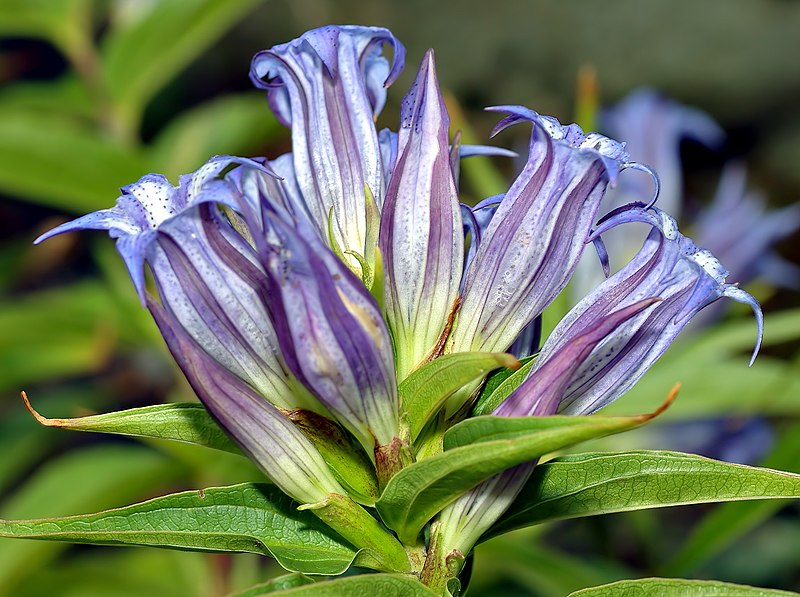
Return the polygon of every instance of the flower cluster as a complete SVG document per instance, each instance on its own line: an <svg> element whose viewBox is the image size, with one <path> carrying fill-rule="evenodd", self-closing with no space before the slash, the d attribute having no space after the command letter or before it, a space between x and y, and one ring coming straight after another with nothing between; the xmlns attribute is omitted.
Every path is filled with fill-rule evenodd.
<svg viewBox="0 0 800 597"><path fill-rule="evenodd" d="M602 197L626 168L648 169L630 161L623 144L516 105L490 108L504 115L494 132L522 122L533 126L525 165L506 193L471 207L459 204L458 161L473 154L510 154L498 148L461 146L451 141L448 115L437 80L433 52L428 52L402 105L398 130L376 130L375 121L404 62L404 46L385 28L344 26L321 28L254 56L251 77L280 121L292 130L292 152L273 159L217 156L174 186L161 176L151 174L124 188L115 206L59 226L37 240L80 229L106 229L115 240L139 295L156 321L174 357L209 413L284 492L311 509L339 495L371 507L391 478L410 463L441 453L443 431L470 414L482 377L440 397L423 419L414 421L401 389L417 371L453 354L513 352L522 357L538 352L537 323L543 311L567 285L587 245L594 242L603 258L602 233L633 220L651 229L638 255L584 298L553 331L519 387L481 412L510 417L593 413L626 392L666 349L694 314L722 296L751 304L761 327L760 310L754 298L725 280L726 272L715 258L679 233L673 219L641 198L601 218ZM466 554L514 498L535 465L529 462L489 479L443 509L432 526L431 539L443 554ZM362 490L326 457L312 428L323 424L360 454L377 484ZM359 538L332 519L331 524L358 547ZM376 558L375 568L400 571L404 567ZM382 53L386 45L394 51L391 61ZM153 276L147 284L145 264Z"/></svg>

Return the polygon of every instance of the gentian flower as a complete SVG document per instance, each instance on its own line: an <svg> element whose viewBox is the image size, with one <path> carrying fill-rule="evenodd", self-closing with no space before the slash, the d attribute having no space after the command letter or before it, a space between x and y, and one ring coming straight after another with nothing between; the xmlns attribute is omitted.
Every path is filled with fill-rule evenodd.
<svg viewBox="0 0 800 597"><path fill-rule="evenodd" d="M478 205L474 211L481 239L466 271L460 313L451 338L452 351L485 350L507 350L522 332L565 287L579 260L607 187L616 183L619 172L630 164L621 144L595 133L584 134L577 125L562 126L557 120L518 106L491 108L510 114L495 127L494 134L515 123L529 121L533 123L528 159L522 171L499 203L495 200Z"/></svg>
<svg viewBox="0 0 800 597"><path fill-rule="evenodd" d="M538 349L541 313L567 285L588 242L594 241L605 259L600 235L621 223L643 222L653 229L639 255L574 308L547 340L527 379L493 411L502 416L543 416L555 413L584 414L596 411L631 387L666 349L692 316L722 295L752 304L761 330L759 305L747 293L725 282L725 271L712 256L678 233L674 221L654 207L633 203L596 222L603 197L625 168L651 170L631 161L621 143L519 106L491 108L506 113L494 132L524 120L533 124L527 163L507 192L470 208L458 204L458 158L504 152L484 147L461 147L450 140L449 119L439 87L432 52L425 54L415 82L403 101L399 131L376 131L374 120L385 104L386 90L403 68L404 48L387 29L346 26L321 28L254 56L251 73L279 120L291 128L293 151L273 159L217 156L173 186L161 176L149 175L123 189L116 205L55 228L35 241L78 229L107 229L126 263L139 296L151 312L174 357L209 413L284 492L313 511L357 548L366 550L375 569L403 572L420 561L418 546L403 548L385 526L350 499L346 482L314 442L319 439L291 417L307 411L365 451L368 471L383 488L401 468L427 453L419 447L465 413L480 379L431 399L436 408L447 401L442 414L421 409L419 442L408 431L409 409L402 402L404 379L441 356L458 363L458 353L507 351L526 356ZM436 522L432 540L465 553L510 503L536 464L528 463L490 479L447 507ZM364 545L361 528L376 530L381 539ZM394 48L391 62L381 54L384 44ZM145 266L149 267L155 287L146 287ZM333 499L335 514L324 514Z"/></svg>
<svg viewBox="0 0 800 597"><path fill-rule="evenodd" d="M449 120L438 86L432 52L424 57L417 79L403 102L398 143L398 157L389 186L381 220L380 247L383 255L387 289L386 298L387 317L394 337L399 379L403 377L426 357L439 339L458 294L463 264L464 239L455 178L451 165L448 134Z"/></svg>
<svg viewBox="0 0 800 597"><path fill-rule="evenodd" d="M774 285L794 289L800 288L800 267L780 257L774 249L774 245L800 229L800 205L796 204L780 209L768 210L765 199L759 192L747 190L745 169L738 165L729 165L723 172L713 199L707 207L698 213L695 228L698 241L721 259L730 270L733 277L743 283L761 276Z"/></svg>
<svg viewBox="0 0 800 597"><path fill-rule="evenodd" d="M256 86L267 90L269 103L277 118L292 130L291 164L299 195L293 195L292 207L298 218L307 218L328 246L342 255L346 263L360 275L367 276L374 262L375 241L379 223L375 215L382 204L386 186L385 167L380 139L373 123L385 104L386 88L396 79L403 68L405 49L387 29L372 27L330 26L314 30L293 41L259 53L252 59L251 78ZM394 57L391 65L380 51L384 42L394 47ZM389 136L383 135L384 145L392 144ZM370 197L365 200L365 187L369 189ZM382 150L391 153L390 147Z"/></svg>
<svg viewBox="0 0 800 597"><path fill-rule="evenodd" d="M634 204L615 211L602 221L590 236L591 241L620 224L636 221L651 225L651 232L637 256L619 272L609 278L573 308L552 332L525 381L493 410L491 414L503 416L589 415L614 401L632 387L664 352L694 315L719 298L726 297L751 305L756 316L757 336L751 364L759 349L763 332L763 319L757 300L737 286L725 283L726 271L711 253L698 247L679 232L675 220L657 208ZM440 546L447 554L455 550L466 555L480 537L510 505L532 471L535 463L528 463L502 473L481 484L443 510L438 528Z"/></svg>

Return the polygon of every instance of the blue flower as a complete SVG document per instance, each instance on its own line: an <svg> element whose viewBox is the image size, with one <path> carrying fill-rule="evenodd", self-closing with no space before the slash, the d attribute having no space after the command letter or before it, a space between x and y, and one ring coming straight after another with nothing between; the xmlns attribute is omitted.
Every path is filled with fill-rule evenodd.
<svg viewBox="0 0 800 597"><path fill-rule="evenodd" d="M644 221L652 230L637 257L580 302L549 336L527 379L494 412L506 416L591 413L616 399L640 378L697 312L721 296L752 304L761 331L761 312L753 297L725 281L725 271L714 257L680 234L673 219L654 207L635 202L598 220L602 199L624 169L649 169L631 161L621 143L516 105L491 108L506 114L494 132L519 122L533 123L527 163L507 192L470 208L458 203L458 160L469 155L510 153L496 148L460 146L450 141L449 119L439 86L432 51L424 56L415 82L403 101L398 132L375 129L375 119L385 104L386 90L403 68L404 48L388 30L370 27L319 28L255 56L250 75L281 122L291 128L293 151L273 159L217 156L174 186L161 176L149 175L123 189L116 205L60 226L36 240L79 229L106 229L115 240L138 293L151 312L179 366L212 416L287 494L304 504L322 502L330 493L345 493L316 447L286 415L289 410L311 410L352 434L372 461L382 484L414 457L416 445L403 432L404 408L397 385L418 367L449 352L510 350L528 355L538 347L541 313L567 285L588 242L594 241L605 259L601 235L617 225ZM536 463L529 463L487 481L442 512L438 528L446 548L467 550L512 500ZM475 395L469 386L452 399L439 419L443 424ZM394 49L391 62L382 53L386 44ZM149 267L154 284L148 288L144 267Z"/></svg>

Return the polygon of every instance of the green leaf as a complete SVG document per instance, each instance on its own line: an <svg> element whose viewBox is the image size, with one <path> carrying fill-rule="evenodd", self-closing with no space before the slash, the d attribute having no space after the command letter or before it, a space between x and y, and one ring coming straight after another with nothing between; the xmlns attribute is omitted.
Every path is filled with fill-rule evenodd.
<svg viewBox="0 0 800 597"><path fill-rule="evenodd" d="M584 589L571 593L569 597L704 597L786 597L797 596L797 593L772 589L767 589L708 580L693 580L665 578L646 578L642 579L620 581L605 585Z"/></svg>
<svg viewBox="0 0 800 597"><path fill-rule="evenodd" d="M98 432L176 441L193 444L237 454L241 454L240 450L225 434L201 404L188 403L164 404L141 407L120 411L77 418L57 419L45 418L33 409L23 392L23 400L31 413L41 425L81 431Z"/></svg>
<svg viewBox="0 0 800 597"><path fill-rule="evenodd" d="M781 500L765 500L754 502L735 502L721 505L704 517L694 528L689 538L662 570L669 576L684 576L696 569L748 532L769 518L784 506L785 502ZM800 474L800 425L795 424L781 432L779 441L767 459L761 464L766 467Z"/></svg>
<svg viewBox="0 0 800 597"><path fill-rule="evenodd" d="M466 352L445 355L436 359L416 370L400 384L399 390L410 434L410 440L414 441L432 416L434 416L449 398L465 386L480 380L489 372L501 367L515 368L520 365L512 355L501 353Z"/></svg>
<svg viewBox="0 0 800 597"><path fill-rule="evenodd" d="M800 497L800 476L796 474L717 461L696 455L662 451L635 451L614 454L604 453L588 453L561 458L539 465L512 505L490 530L486 537L546 521L652 508L713 502Z"/></svg>
<svg viewBox="0 0 800 597"><path fill-rule="evenodd" d="M547 453L597 437L626 430L642 424L656 415L645 415L638 417L623 418L583 417L531 417L511 418L486 416L466 420L452 427L444 436L445 452L410 465L398 473L390 480L376 506L384 522L395 531L405 544L413 543L424 525L439 511L462 494L482 481L508 468L537 459Z"/></svg>
<svg viewBox="0 0 800 597"><path fill-rule="evenodd" d="M230 595L227 597L256 597L266 594L295 588L313 583L312 579L302 574L295 573L281 576L251 587L243 591L237 592Z"/></svg>
<svg viewBox="0 0 800 597"><path fill-rule="evenodd" d="M117 503L141 498L169 484L182 483L187 473L186 469L156 451L136 445L102 445L75 450L47 461L9 498L4 501L0 510L0 517L18 519L39 516L62 516L85 510L107 508ZM0 539L0 595L15 595L15 586L29 574L39 572L64 546L47 542Z"/></svg>
<svg viewBox="0 0 800 597"><path fill-rule="evenodd" d="M131 126L138 123L144 108L152 97L179 72L193 60L209 48L256 4L256 0L231 0L224 2L213 0L164 0L153 5L153 9L143 18L126 27L115 28L107 36L103 45L103 79L121 118Z"/></svg>
<svg viewBox="0 0 800 597"><path fill-rule="evenodd" d="M168 177L175 179L178 175L196 170L212 155L228 154L235 155L250 155L276 134L281 128L269 110L262 93L255 93L223 97L203 104L191 110L184 112L167 125L166 129L158 136L149 152L150 170L163 173Z"/></svg>
<svg viewBox="0 0 800 597"><path fill-rule="evenodd" d="M536 356L529 356L520 360L520 367L516 369L503 368L488 377L476 401L473 409L472 416L478 416L491 413L508 395L522 383L532 367Z"/></svg>
<svg viewBox="0 0 800 597"><path fill-rule="evenodd" d="M88 19L90 4L89 0L1 0L0 5L0 35L15 37L40 37L50 41L64 50L72 47Z"/></svg>
<svg viewBox="0 0 800 597"><path fill-rule="evenodd" d="M72 118L57 113L17 108L0 111L0 179L0 192L73 213L82 214L112 205L119 192L119 186L139 179L146 170L138 150L120 146L88 126Z"/></svg>
<svg viewBox="0 0 800 597"><path fill-rule="evenodd" d="M348 597L356 595L368 595L372 597L436 597L435 593L412 576L395 574L366 574L327 581L318 582L284 591L283 594L292 597Z"/></svg>
<svg viewBox="0 0 800 597"><path fill-rule="evenodd" d="M316 574L340 574L350 566L356 555L355 550L337 537L309 512L298 511L296 503L271 484L245 484L176 493L129 506L97 513L50 519L0 521L0 536L95 544L149 545L179 549L224 552L246 552L272 556L288 571Z"/></svg>

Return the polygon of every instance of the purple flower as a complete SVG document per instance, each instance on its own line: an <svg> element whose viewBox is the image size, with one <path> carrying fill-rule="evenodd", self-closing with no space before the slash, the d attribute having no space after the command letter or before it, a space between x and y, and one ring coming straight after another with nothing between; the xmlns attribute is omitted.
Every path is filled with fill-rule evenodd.
<svg viewBox="0 0 800 597"><path fill-rule="evenodd" d="M276 330L280 349L290 370L303 384L359 441L371 456L379 446L388 445L398 433L399 407L391 343L379 306L360 280L329 250L319 242L312 244L302 239L293 228L275 217L267 221L262 259L268 277L267 290L270 300L270 315Z"/></svg>
<svg viewBox="0 0 800 597"><path fill-rule="evenodd" d="M234 229L215 204L237 209L242 197L229 182L217 178L223 170L232 165L269 176L265 167L251 160L222 156L213 158L193 174L182 176L176 188L160 175L147 175L136 183L124 187L115 207L89 214L55 228L37 239L37 243L58 234L84 229L108 230L125 262L141 300L145 298L145 262L149 265L165 311L216 361L257 390L275 405L287 409L302 407L320 411L320 407L292 389L293 382L279 353L275 351L276 339L261 292L265 275L257 263L255 251Z"/></svg>
<svg viewBox="0 0 800 597"><path fill-rule="evenodd" d="M584 134L576 125L563 126L554 119L521 107L509 106L491 109L510 114L495 127L495 133L519 121L531 121L533 125L529 156L524 168L500 202L481 236L478 248L465 274L463 301L452 337L452 351L487 350L506 350L529 323L535 319L566 285L583 250L606 188L615 183L619 171L627 165L628 157L619 143L595 133Z"/></svg>
<svg viewBox="0 0 800 597"><path fill-rule="evenodd" d="M773 249L775 244L800 229L800 205L796 204L777 210L768 210L763 196L756 192L747 190L745 169L740 166L727 166L723 173L715 195L709 206L699 213L695 226L696 235L700 243L717 255L730 271L733 278L744 283L761 276L773 284L794 289L800 288L800 268L780 257Z"/></svg>
<svg viewBox="0 0 800 597"><path fill-rule="evenodd" d="M658 299L645 299L594 321L594 326L569 339L561 351L532 371L523 383L496 408L492 414L502 416L546 416L555 414L571 381L580 367L599 345L613 335L632 318L651 307ZM483 482L446 507L440 514L437 539L446 554L456 550L464 554L469 553L482 534L501 516L514 500L534 469L536 462L530 462L509 469Z"/></svg>
<svg viewBox="0 0 800 597"><path fill-rule="evenodd" d="M602 199L623 169L651 170L630 161L621 143L518 106L491 108L506 113L494 132L524 120L533 123L528 161L508 191L470 208L458 204L458 160L468 155L508 153L485 147L461 147L449 138L449 119L438 84L432 51L425 54L416 80L403 102L399 131L376 130L374 121L385 103L386 90L403 67L404 48L386 29L347 26L319 28L255 56L250 74L256 86L266 89L270 107L292 131L293 150L273 160L217 157L173 186L160 175L148 175L124 189L115 206L62 225L36 240L79 229L106 229L115 240L141 299L146 303L178 364L210 414L286 493L304 504L324 502L330 493L345 494L346 475L331 472L321 454L284 411L305 408L334 421L369 454L380 487L405 465L436 450L438 437L481 380L439 394L437 376L416 395L436 406L446 401L445 413L424 413L425 432L418 439L402 432L414 409L404 407L398 385L418 367L448 352L509 350L525 356L538 350L542 312L566 286L588 241L594 241L607 268L601 235L622 223L641 222L652 229L638 255L579 303L553 331L524 382L493 411L505 417L592 413L630 389L700 309L724 296L752 305L761 333L761 312L753 297L726 281L720 262L679 233L674 221L658 209L633 203L596 222ZM490 479L444 509L435 529L445 548L467 551L508 506L535 466L533 461ZM346 515L332 514L326 520L347 539L360 543ZM380 522L356 506L362 521L390 535ZM381 55L384 43L395 49L392 63ZM145 266L151 270L154 288L146 288Z"/></svg>
<svg viewBox="0 0 800 597"><path fill-rule="evenodd" d="M328 246L344 255L349 266L360 275L368 275L363 269L374 264L374 239L378 232L378 219L370 216L370 206L365 198L365 187L369 189L375 205L374 214L382 204L386 185L384 157L374 121L384 106L387 86L395 80L403 68L405 51L403 46L387 29L372 27L330 26L309 31L299 38L256 54L252 63L251 78L256 86L267 90L269 103L278 119L292 130L292 164L301 204L294 206L298 212L304 212ZM394 58L391 64L380 54L384 42L394 47Z"/></svg>
<svg viewBox="0 0 800 597"><path fill-rule="evenodd" d="M448 134L449 118L438 86L432 52L428 51L423 61L417 79L403 103L398 141L398 157L389 185L382 215L379 245L383 254L386 277L386 310L396 353L398 378L402 379L430 353L440 336L457 297L463 265L463 233L455 177L451 166Z"/></svg>

